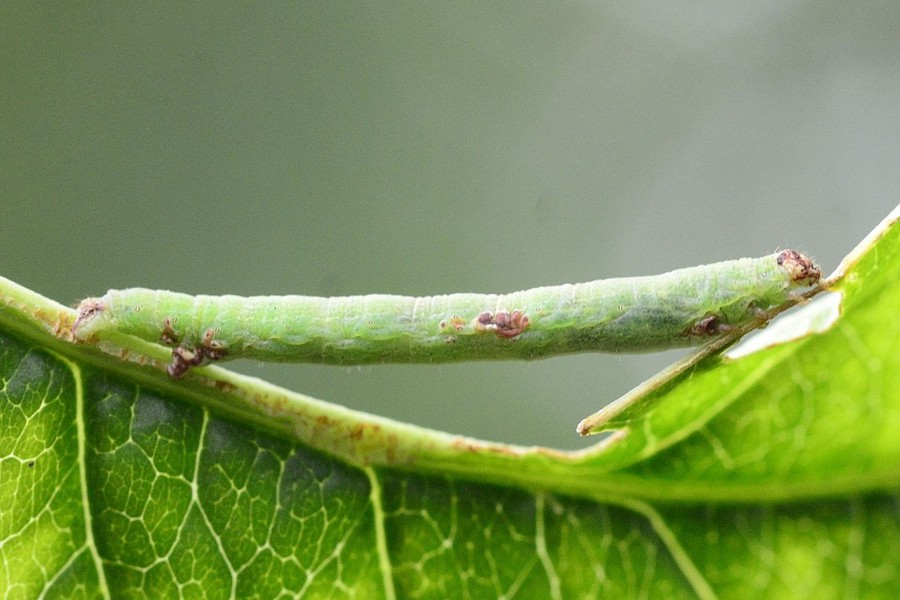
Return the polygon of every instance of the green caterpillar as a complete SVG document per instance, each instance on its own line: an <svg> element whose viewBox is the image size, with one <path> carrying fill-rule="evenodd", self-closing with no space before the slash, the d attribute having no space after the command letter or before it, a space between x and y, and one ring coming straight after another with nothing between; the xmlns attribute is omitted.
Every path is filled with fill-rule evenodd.
<svg viewBox="0 0 900 600"><path fill-rule="evenodd" d="M812 260L795 251L787 250L761 258L748 258L677 270L659 276L622 278L538 288L506 294L455 294L424 297L377 295L339 297L275 296L197 296L138 288L109 291L104 297L82 300L72 332L78 340L90 340L104 330L115 330L175 347L168 374L177 379L192 367L210 361L240 358L349 365L389 362L443 362L480 359L533 359L558 354L589 351L642 352L701 344L758 319L767 311L800 298L802 292L817 284L822 273Z"/></svg>

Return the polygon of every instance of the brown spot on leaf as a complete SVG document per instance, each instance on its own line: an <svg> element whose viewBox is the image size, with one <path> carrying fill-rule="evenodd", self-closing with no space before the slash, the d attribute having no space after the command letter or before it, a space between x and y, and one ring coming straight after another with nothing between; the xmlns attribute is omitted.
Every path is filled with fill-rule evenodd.
<svg viewBox="0 0 900 600"><path fill-rule="evenodd" d="M358 441L363 438L365 431L364 424L359 424L355 425L351 430L348 436L353 440Z"/></svg>

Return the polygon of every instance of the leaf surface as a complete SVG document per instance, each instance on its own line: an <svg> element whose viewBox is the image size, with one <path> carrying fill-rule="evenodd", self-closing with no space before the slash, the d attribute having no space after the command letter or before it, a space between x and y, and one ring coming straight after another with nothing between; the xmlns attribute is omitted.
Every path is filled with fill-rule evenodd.
<svg viewBox="0 0 900 600"><path fill-rule="evenodd" d="M589 418L587 430L615 432L584 452L569 452L495 444L437 432L346 409L211 366L178 383L163 374L168 350L122 336L99 348L74 344L67 338L74 312L5 280L0 281L0 587L3 598L259 597L362 598L457 598L744 597L893 597L900 584L900 284L900 231L897 210L830 277L830 290L769 327L756 343L722 353L702 352Z"/></svg>

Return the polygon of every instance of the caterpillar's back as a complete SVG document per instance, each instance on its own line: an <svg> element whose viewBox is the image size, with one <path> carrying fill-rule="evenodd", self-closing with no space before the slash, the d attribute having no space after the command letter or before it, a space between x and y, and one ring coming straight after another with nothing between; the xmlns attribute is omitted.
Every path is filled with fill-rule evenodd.
<svg viewBox="0 0 900 600"><path fill-rule="evenodd" d="M104 297L83 300L73 332L84 341L111 329L175 346L170 373L178 377L191 366L210 360L247 357L263 360L355 364L389 362L427 362L509 358L532 359L550 355L585 351L640 352L699 344L761 317L762 313L797 298L803 290L817 284L821 272L809 258L789 249L763 258L735 260L679 270L657 276L613 279L538 288L507 294L457 294L417 297L378 294L346 297L274 296L197 296L138 288L109 291Z"/></svg>

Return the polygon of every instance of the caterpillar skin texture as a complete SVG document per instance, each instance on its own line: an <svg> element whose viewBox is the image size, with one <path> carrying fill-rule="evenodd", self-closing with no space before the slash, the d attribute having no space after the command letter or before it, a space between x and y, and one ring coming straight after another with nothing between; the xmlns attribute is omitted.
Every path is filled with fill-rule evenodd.
<svg viewBox="0 0 900 600"><path fill-rule="evenodd" d="M506 294L456 294L422 297L375 295L340 297L277 296L198 296L138 288L110 291L103 297L83 300L72 332L81 340L90 340L103 330L114 330L175 347L169 373L181 377L191 366L222 359L250 358L268 361L312 362L345 365L390 362L443 362L482 359L533 359L558 354L593 351L643 352L701 344L756 319L765 311L799 298L802 291L816 284L822 273L810 259L790 249L761 258L748 258L677 270L657 276L621 278L537 288Z"/></svg>

